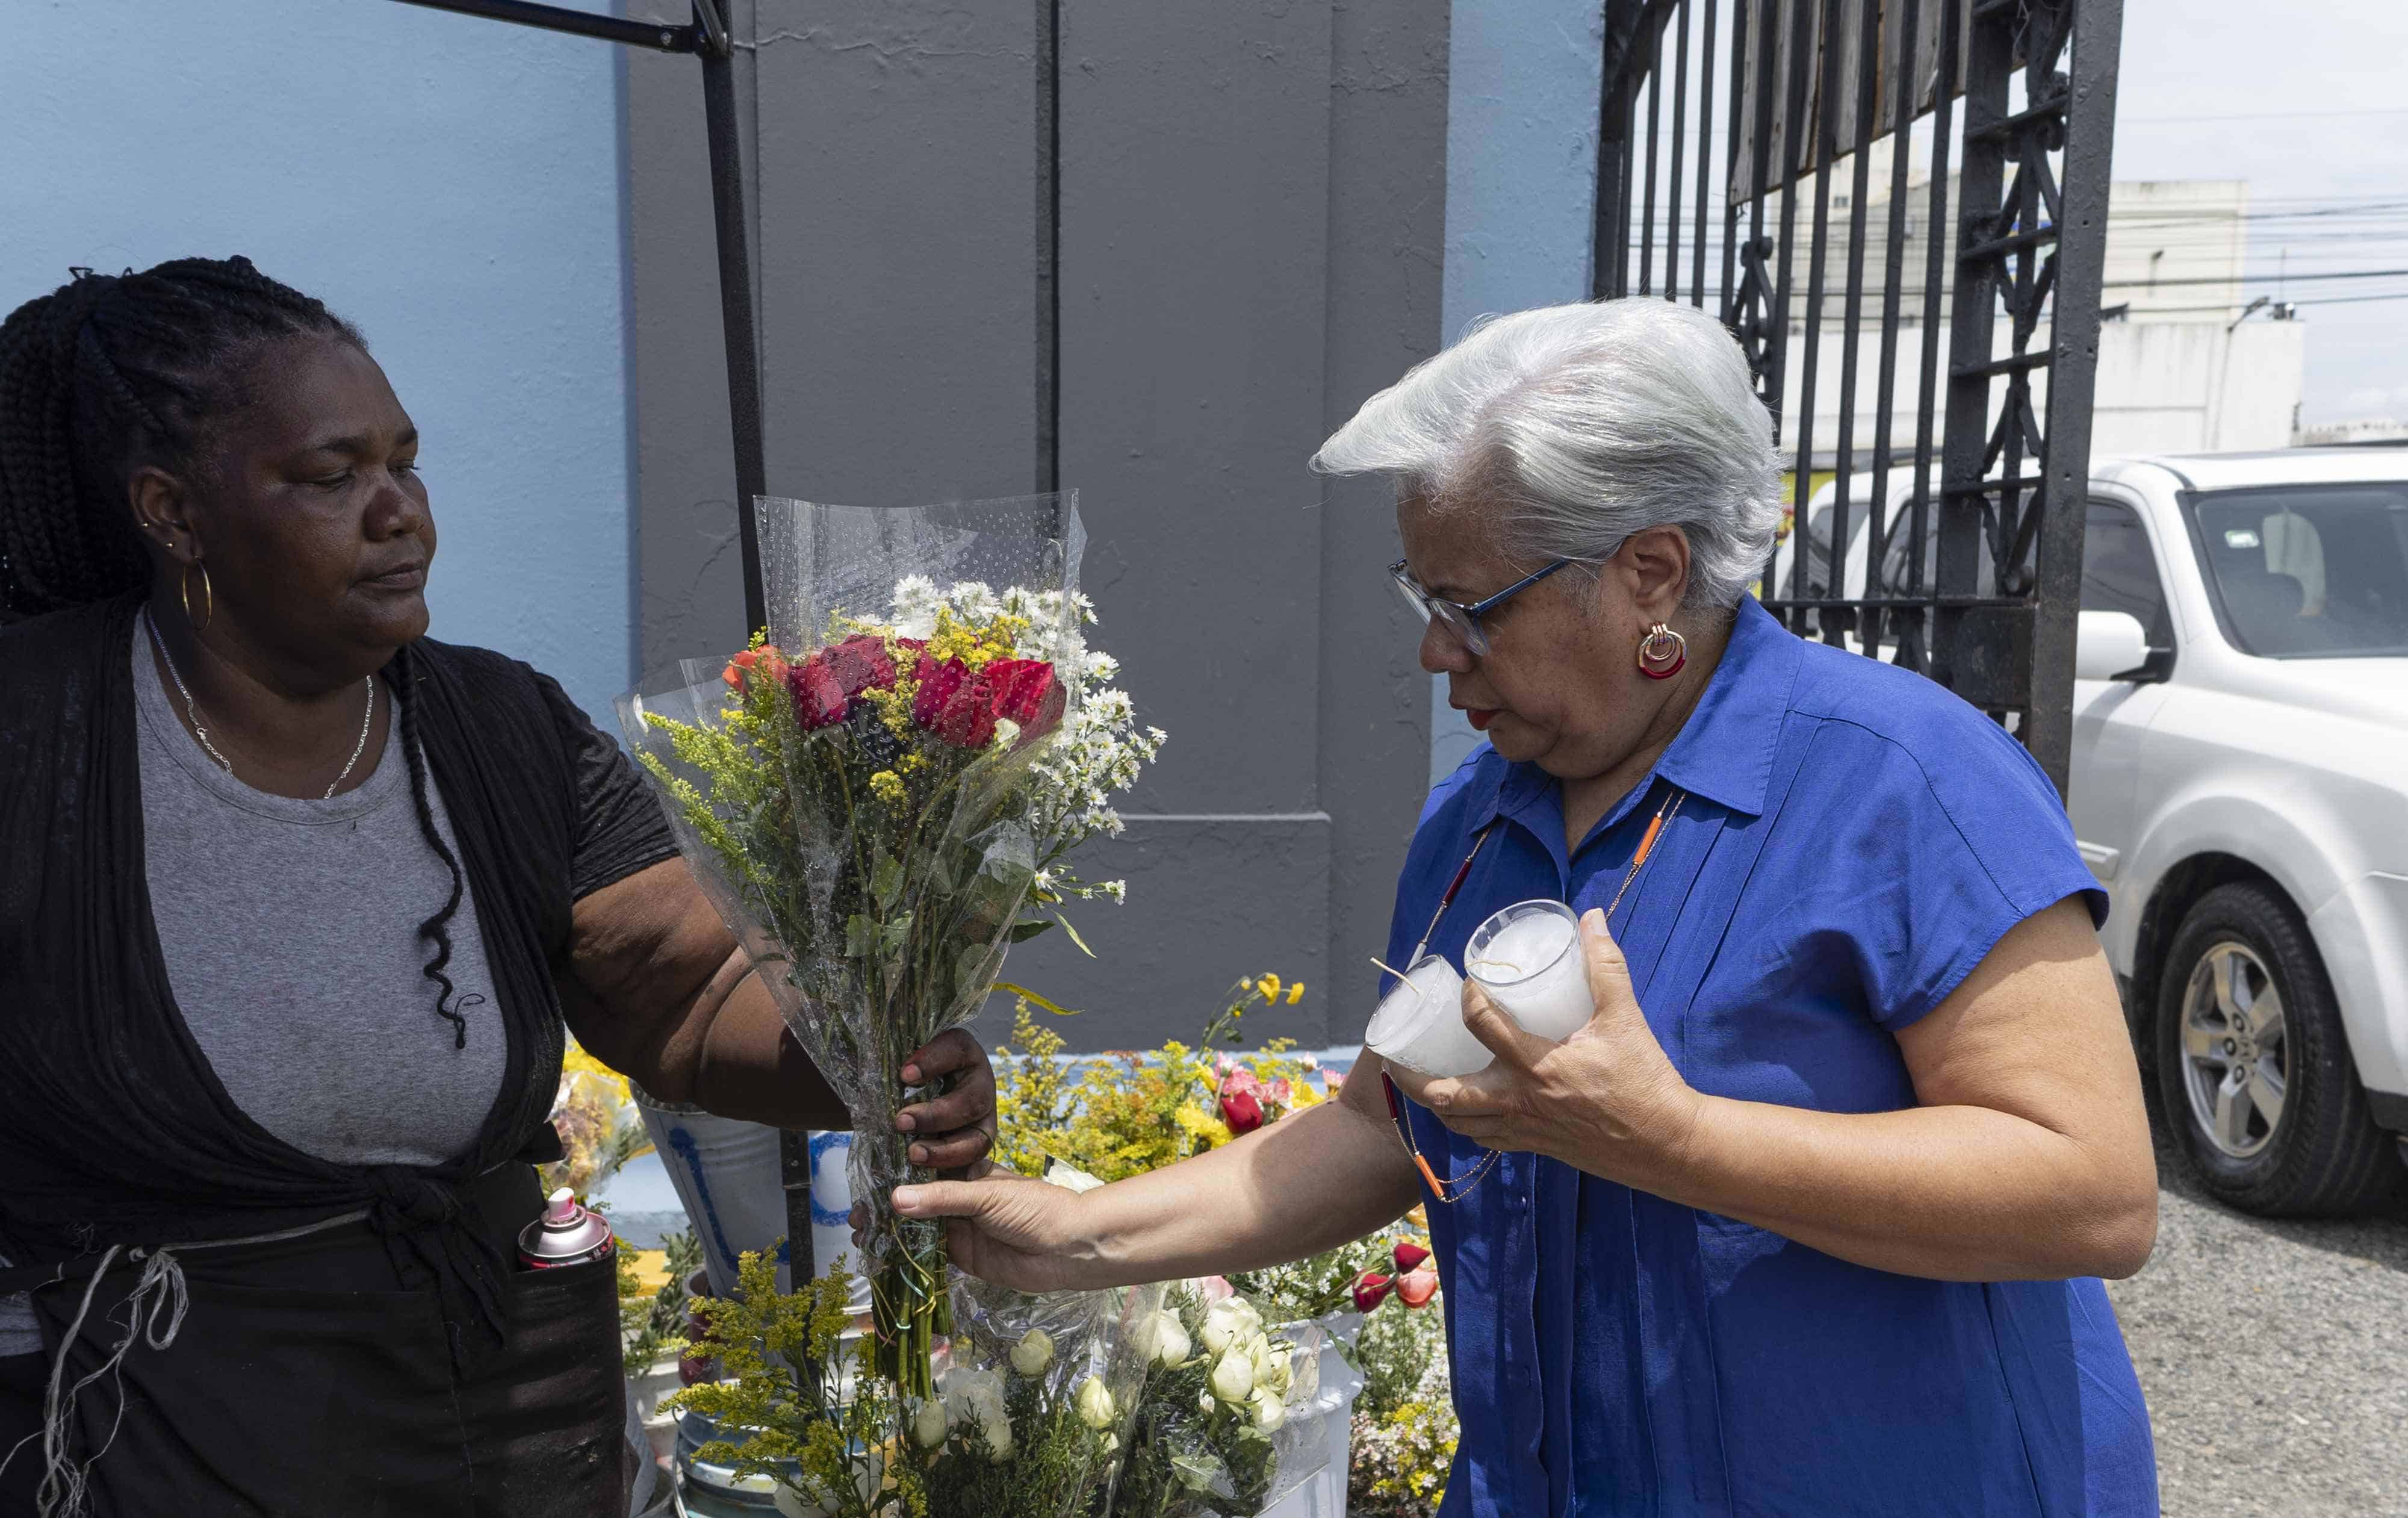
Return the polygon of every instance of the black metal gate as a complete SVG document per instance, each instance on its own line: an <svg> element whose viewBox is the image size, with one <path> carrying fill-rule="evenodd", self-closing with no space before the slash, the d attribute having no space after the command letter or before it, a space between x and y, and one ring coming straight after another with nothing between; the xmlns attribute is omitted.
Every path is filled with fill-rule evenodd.
<svg viewBox="0 0 2408 1518"><path fill-rule="evenodd" d="M2076 615L2122 0L1607 0L1592 285L1596 296L1656 295L1716 308L1746 350L1795 481L1793 528L1763 587L1765 604L1799 633L1877 653L1929 676L2014 727L2060 789L2066 788ZM1812 487L1828 470L1828 500Z"/></svg>

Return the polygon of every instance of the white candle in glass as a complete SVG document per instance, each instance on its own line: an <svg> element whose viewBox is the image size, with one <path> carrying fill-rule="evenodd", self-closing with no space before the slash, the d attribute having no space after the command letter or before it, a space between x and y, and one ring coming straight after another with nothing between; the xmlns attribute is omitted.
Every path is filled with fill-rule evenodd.
<svg viewBox="0 0 2408 1518"><path fill-rule="evenodd" d="M1470 978L1526 1032L1559 1042L1591 1020L1593 1006L1574 913L1566 905L1549 899L1516 903L1493 915L1472 933L1464 953Z"/></svg>
<svg viewBox="0 0 2408 1518"><path fill-rule="evenodd" d="M1465 1027L1461 1013L1463 981L1451 964L1439 955L1426 955L1412 966L1383 997L1367 1033L1367 1046L1383 1059L1426 1077L1457 1078L1487 1067L1494 1054Z"/></svg>

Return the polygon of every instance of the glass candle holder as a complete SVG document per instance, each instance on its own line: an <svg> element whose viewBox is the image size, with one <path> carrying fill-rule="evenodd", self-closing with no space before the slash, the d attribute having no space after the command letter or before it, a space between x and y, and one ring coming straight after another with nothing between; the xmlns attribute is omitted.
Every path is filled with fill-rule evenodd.
<svg viewBox="0 0 2408 1518"><path fill-rule="evenodd" d="M1486 1067L1495 1056L1465 1027L1461 1013L1462 979L1443 957L1432 954L1419 958L1383 997L1367 1032L1367 1046L1383 1059L1432 1079L1468 1076Z"/></svg>
<svg viewBox="0 0 2408 1518"><path fill-rule="evenodd" d="M1509 906L1484 922L1469 937L1463 958L1471 979L1526 1032L1559 1042L1590 1021L1594 1006L1580 949L1577 916L1565 904L1551 900L1530 900Z"/></svg>

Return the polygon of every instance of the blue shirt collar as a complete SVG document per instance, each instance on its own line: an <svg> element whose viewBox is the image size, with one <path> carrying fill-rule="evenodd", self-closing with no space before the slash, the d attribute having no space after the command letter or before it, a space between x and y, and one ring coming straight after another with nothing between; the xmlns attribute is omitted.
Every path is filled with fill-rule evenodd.
<svg viewBox="0 0 2408 1518"><path fill-rule="evenodd" d="M1685 791L1748 816L1762 814L1775 748L1791 703L1803 645L1751 595L1741 602L1724 653L1699 703L1657 764L1654 773ZM1543 799L1551 805L1557 781L1533 764L1499 762L1471 782L1485 794L1475 794L1469 815L1474 831L1500 815L1515 815Z"/></svg>

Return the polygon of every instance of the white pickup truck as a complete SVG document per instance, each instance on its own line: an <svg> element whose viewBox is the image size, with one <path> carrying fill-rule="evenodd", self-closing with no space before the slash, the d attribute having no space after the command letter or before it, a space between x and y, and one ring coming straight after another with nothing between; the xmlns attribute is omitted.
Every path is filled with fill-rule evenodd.
<svg viewBox="0 0 2408 1518"><path fill-rule="evenodd" d="M2115 459L2095 465L2086 511L2069 809L2085 858L2114 904L2102 941L2120 981L2141 1057L2178 1141L2215 1196L2257 1213L2349 1212L2399 1193L2408 1115L2408 446ZM1787 592L1791 546L1804 538L1818 580L1828 580L1832 490L1827 483L1777 558L1767 589ZM1863 508L1870 480L1858 480L1842 563L1848 594L1862 594L1868 569ZM1902 528L1884 553L1878 592L1900 580L1909 550ZM1912 487L1894 475L1889 517L1896 522Z"/></svg>

